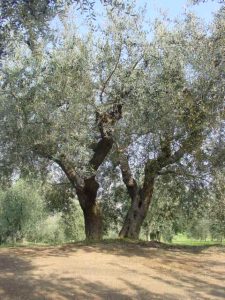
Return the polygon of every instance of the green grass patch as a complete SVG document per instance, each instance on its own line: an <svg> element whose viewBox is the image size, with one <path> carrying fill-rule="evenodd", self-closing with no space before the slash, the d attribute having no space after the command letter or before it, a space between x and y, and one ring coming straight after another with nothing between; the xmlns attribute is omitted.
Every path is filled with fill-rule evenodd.
<svg viewBox="0 0 225 300"><path fill-rule="evenodd" d="M179 234L175 236L172 241L172 244L192 246L199 246L216 245L225 245L225 241L224 239L222 243L219 241L214 241L210 239L202 240L197 240L192 238L188 238L186 235L182 234Z"/></svg>

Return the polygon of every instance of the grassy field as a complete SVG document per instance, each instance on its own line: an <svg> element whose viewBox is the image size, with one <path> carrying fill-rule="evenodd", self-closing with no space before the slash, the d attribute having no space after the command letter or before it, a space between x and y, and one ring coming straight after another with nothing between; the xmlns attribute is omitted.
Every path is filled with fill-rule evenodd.
<svg viewBox="0 0 225 300"><path fill-rule="evenodd" d="M183 234L179 234L173 238L172 243L173 244L193 246L199 246L216 245L221 245L221 242L217 241L213 241L209 239L203 240L198 240L189 238L185 235ZM222 245L225 245L225 240L223 240Z"/></svg>

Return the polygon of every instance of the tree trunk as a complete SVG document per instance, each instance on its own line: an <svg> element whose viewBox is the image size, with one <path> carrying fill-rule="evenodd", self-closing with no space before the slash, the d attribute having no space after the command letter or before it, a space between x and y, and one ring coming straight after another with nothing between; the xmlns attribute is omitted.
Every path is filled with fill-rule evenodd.
<svg viewBox="0 0 225 300"><path fill-rule="evenodd" d="M102 239L102 212L100 207L97 201L97 193L99 186L98 182L96 181L95 176L93 176L83 181L85 186L81 189L77 189L77 195L83 212L85 224L85 229L86 239L89 240L98 240Z"/></svg>
<svg viewBox="0 0 225 300"><path fill-rule="evenodd" d="M89 205L84 208L83 209L84 218L85 222L85 229L86 239L89 240L101 240L102 238L102 215L101 210L97 202L95 200L95 202L90 205Z"/></svg>
<svg viewBox="0 0 225 300"><path fill-rule="evenodd" d="M120 238L138 239L143 222L147 214L152 197L154 185L154 179L152 179L147 188L143 187L137 194L133 199L130 207L127 214L122 228L119 234Z"/></svg>

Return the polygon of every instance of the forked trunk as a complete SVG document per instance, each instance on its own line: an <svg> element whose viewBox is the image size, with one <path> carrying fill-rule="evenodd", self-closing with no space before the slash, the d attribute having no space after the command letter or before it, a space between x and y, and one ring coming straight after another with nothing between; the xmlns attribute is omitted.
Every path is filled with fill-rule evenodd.
<svg viewBox="0 0 225 300"><path fill-rule="evenodd" d="M153 181L149 183L149 185L147 189L144 188L140 190L132 201L132 203L129 209L127 214L122 228L119 234L120 238L138 239L143 222L147 214L152 197L154 184L154 179Z"/></svg>
<svg viewBox="0 0 225 300"><path fill-rule="evenodd" d="M97 171L111 150L114 142L113 135L113 124L122 118L122 104L113 104L112 110L100 113L96 110L96 124L100 131L101 137L97 142L92 145L93 155L89 162L90 169L92 169L92 177L86 178L80 175L73 160L70 160L65 153L61 153L61 155L55 157L48 148L41 144L36 144L33 150L40 155L49 159L52 160L59 165L75 189L79 200L80 205L83 211L85 223L85 228L86 238L89 240L100 240L102 237L102 215L101 210L96 200L99 185L96 179ZM104 94L104 88L101 93Z"/></svg>

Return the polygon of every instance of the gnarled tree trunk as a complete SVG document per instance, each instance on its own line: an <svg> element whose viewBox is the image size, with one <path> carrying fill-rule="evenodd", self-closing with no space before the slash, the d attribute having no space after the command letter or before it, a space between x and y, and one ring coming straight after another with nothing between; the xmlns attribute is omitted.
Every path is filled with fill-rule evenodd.
<svg viewBox="0 0 225 300"><path fill-rule="evenodd" d="M157 176L158 171L160 168L158 161L154 160L147 162L145 168L145 173L143 185L139 186L134 178L129 165L128 156L121 152L120 151L119 156L120 166L122 174L123 181L125 184L129 195L131 199L131 204L119 235L122 238L138 239L142 225L148 212L149 207L152 199L154 187L154 183Z"/></svg>
<svg viewBox="0 0 225 300"><path fill-rule="evenodd" d="M83 212L85 224L85 229L86 239L89 240L100 240L102 237L102 212L96 197L97 197L97 193L99 186L98 182L96 181L95 176L92 176L84 181L84 185L82 189L77 189L77 195Z"/></svg>
<svg viewBox="0 0 225 300"><path fill-rule="evenodd" d="M85 229L86 239L89 240L98 240L102 239L102 216L101 209L98 203L95 200L95 202L90 205L89 205L83 209L84 218L85 224Z"/></svg>
<svg viewBox="0 0 225 300"><path fill-rule="evenodd" d="M138 239L140 233L141 227L146 216L151 202L153 192L154 184L154 179L151 180L147 189L141 189L137 191L136 195L132 198L132 202L127 214L122 228L119 234L120 238Z"/></svg>

